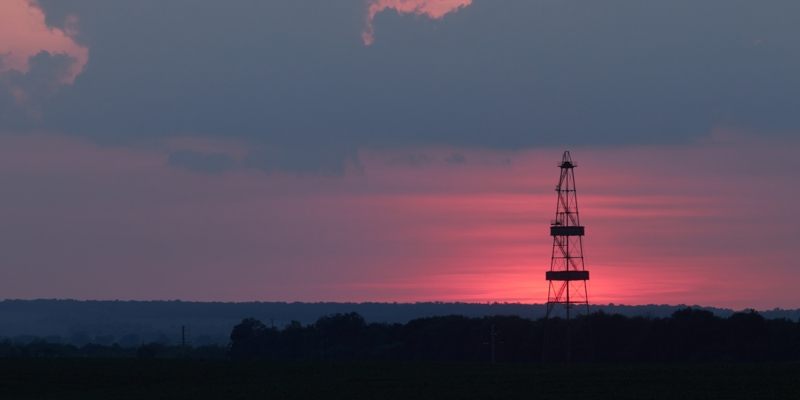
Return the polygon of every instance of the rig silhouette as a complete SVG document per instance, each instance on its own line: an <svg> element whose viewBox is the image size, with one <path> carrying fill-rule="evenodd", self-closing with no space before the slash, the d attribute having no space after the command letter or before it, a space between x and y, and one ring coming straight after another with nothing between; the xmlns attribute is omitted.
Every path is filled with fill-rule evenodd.
<svg viewBox="0 0 800 400"><path fill-rule="evenodd" d="M577 165L572 161L569 151L565 151L559 164L560 178L556 190L558 196L556 214L550 225L550 234L553 238L553 245L550 270L545 273L548 284L548 299L546 305L546 325L542 361L547 361L552 355L550 349L561 348L564 357L568 363L573 355L573 340L581 339L581 347L588 350L582 356L591 356L592 350L591 330L585 317L589 315L589 306L587 284L590 272L585 270L582 239L586 230L580 223L574 173L574 169Z"/></svg>

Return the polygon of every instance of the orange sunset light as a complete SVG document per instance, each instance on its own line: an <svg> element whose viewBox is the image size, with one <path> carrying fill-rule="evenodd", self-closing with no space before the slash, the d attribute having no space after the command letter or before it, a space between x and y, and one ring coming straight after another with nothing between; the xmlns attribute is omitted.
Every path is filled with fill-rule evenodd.
<svg viewBox="0 0 800 400"><path fill-rule="evenodd" d="M369 0L366 20L366 26L362 34L363 43L368 46L372 44L374 40L374 31L373 20L376 14L387 9L394 9L400 14L413 14L419 16L424 15L433 19L439 19L443 17L447 14L458 10L471 4L473 0Z"/></svg>

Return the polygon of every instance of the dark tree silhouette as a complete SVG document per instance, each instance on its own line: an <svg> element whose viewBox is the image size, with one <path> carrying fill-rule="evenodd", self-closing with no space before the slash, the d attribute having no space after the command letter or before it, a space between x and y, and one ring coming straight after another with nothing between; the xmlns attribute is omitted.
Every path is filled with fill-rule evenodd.
<svg viewBox="0 0 800 400"><path fill-rule="evenodd" d="M405 324L367 323L358 313L327 314L308 326L293 320L281 330L266 326L255 318L245 319L233 328L227 349L215 345L184 349L176 344L170 345L164 341L124 347L117 343L107 345L92 343L79 346L31 337L0 340L0 357L85 357L198 358L332 360L448 361L490 362L491 358L490 333L494 324L495 332L495 357L498 362L541 362L545 321L509 316L474 318L457 315L431 317L415 319ZM598 311L575 321L591 326L594 352L577 350L574 354L574 361L655 363L718 362L775 362L800 361L800 322L784 319L766 319L755 311L736 313L727 318L718 317L706 310L685 308L666 318L627 317Z"/></svg>
<svg viewBox="0 0 800 400"><path fill-rule="evenodd" d="M261 358L272 358L278 355L277 343L277 330L273 328L268 328L258 320L253 318L243 319L243 321L234 327L230 337L231 341L228 350L228 357L234 359Z"/></svg>

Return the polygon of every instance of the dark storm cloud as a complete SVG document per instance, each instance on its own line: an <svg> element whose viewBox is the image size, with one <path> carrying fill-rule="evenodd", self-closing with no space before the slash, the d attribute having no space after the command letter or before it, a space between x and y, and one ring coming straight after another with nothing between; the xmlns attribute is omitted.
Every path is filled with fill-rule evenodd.
<svg viewBox="0 0 800 400"><path fill-rule="evenodd" d="M218 152L214 153L205 153L189 150L173 151L169 156L168 163L173 166L186 168L191 171L210 174L218 174L223 172L236 166L237 161L227 154Z"/></svg>
<svg viewBox="0 0 800 400"><path fill-rule="evenodd" d="M407 165L415 167L418 167L426 163L430 162L430 158L424 154L403 154L398 156L393 157L389 162L390 165Z"/></svg>
<svg viewBox="0 0 800 400"><path fill-rule="evenodd" d="M286 170L301 174L323 173L328 174L340 174L344 172L344 162L349 161L358 167L358 161L354 150L345 149L343 145L331 146L319 146L313 143L303 146L287 146L279 148L255 148L250 150L244 160L244 166L248 168L255 168L270 172Z"/></svg>
<svg viewBox="0 0 800 400"><path fill-rule="evenodd" d="M461 164L466 162L466 158L462 154L454 153L449 156L445 158L445 161L452 164Z"/></svg>
<svg viewBox="0 0 800 400"><path fill-rule="evenodd" d="M598 145L678 143L708 134L714 125L733 125L761 132L798 131L800 125L800 2L728 1L687 2L479 0L439 20L387 11L375 15L375 43L365 47L361 39L366 7L363 0L324 2L308 0L257 1L39 0L50 24L59 25L70 15L78 16L78 43L90 47L89 62L73 86L43 106L43 125L50 129L86 135L103 142L191 134L228 136L284 151L280 154L253 152L247 163L265 168L312 169L336 163L359 147L439 145L517 148L541 145Z"/></svg>
<svg viewBox="0 0 800 400"><path fill-rule="evenodd" d="M26 73L13 69L0 72L0 123L4 127L12 129L22 129L36 127L42 119L41 106L55 97L58 91L64 87L63 81L70 73L70 68L77 61L65 54L51 54L46 51L42 51L29 58L29 69Z"/></svg>

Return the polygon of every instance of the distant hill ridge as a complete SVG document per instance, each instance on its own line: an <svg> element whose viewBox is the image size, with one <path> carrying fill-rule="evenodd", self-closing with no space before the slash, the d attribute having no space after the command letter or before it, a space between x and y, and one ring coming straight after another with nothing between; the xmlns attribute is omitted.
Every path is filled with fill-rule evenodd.
<svg viewBox="0 0 800 400"><path fill-rule="evenodd" d="M154 341L176 344L180 339L181 325L189 329L189 339L195 344L226 344L232 327L246 318L252 317L281 328L294 319L304 325L314 323L320 316L340 313L357 312L368 322L404 323L417 318L455 314L471 317L481 317L489 315L513 315L534 319L544 316L545 308L543 304L436 302L399 303L275 302L194 302L176 300L170 301L92 301L41 299L37 300L0 300L0 336L19 338L45 337L49 340L78 344L93 342L104 344L118 343L125 345ZM592 311L600 310L630 316L666 317L688 305L637 305L609 304L590 306ZM791 310L773 309L758 312L766 318L787 318L797 321L800 317L800 309ZM735 310L693 305L692 308L702 308L724 318L732 314Z"/></svg>

